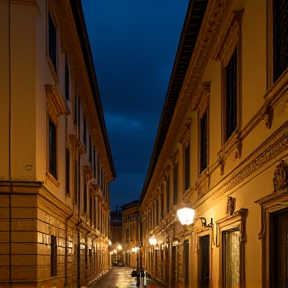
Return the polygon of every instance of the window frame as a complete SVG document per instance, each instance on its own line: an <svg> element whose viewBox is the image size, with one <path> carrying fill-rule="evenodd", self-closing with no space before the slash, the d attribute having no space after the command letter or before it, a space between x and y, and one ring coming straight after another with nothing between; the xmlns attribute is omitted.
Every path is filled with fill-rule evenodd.
<svg viewBox="0 0 288 288"><path fill-rule="evenodd" d="M49 115L48 120L48 171L57 181L58 177L57 160L58 155L57 143L58 138L57 135L57 125Z"/></svg>
<svg viewBox="0 0 288 288"><path fill-rule="evenodd" d="M233 50L233 51L230 58L225 61L222 62L223 66L222 67L222 88L223 86L222 92L223 90L222 97L222 103L223 101L222 107L223 111L222 116L222 139L223 143L225 143L229 141L233 136L240 128L241 111L240 108L240 88L241 84L240 79L241 72L240 67L240 60L241 56L240 51L240 43L237 43ZM232 109L237 111L236 112L236 120L235 118L236 124L234 130L228 134L227 131L227 99L228 95L227 90L227 68L231 63L232 57L233 57L236 50L237 54L236 59L237 64L236 71L237 75L236 86L237 84L236 91L236 96L231 96L237 98L233 100L236 102L236 107Z"/></svg>
<svg viewBox="0 0 288 288"><path fill-rule="evenodd" d="M58 85L59 80L58 77L59 59L58 54L59 49L58 48L59 44L58 25L57 19L52 7L52 5L48 4L46 18L46 56L50 70L55 81ZM51 23L55 29L55 42L53 46L56 46L52 49L55 49L55 51L50 51L52 50L51 43L51 32L50 27ZM52 52L56 54L55 55L51 55Z"/></svg>
<svg viewBox="0 0 288 288"><path fill-rule="evenodd" d="M223 153L226 154L231 147L231 141L233 148L236 144L237 133L241 126L241 72L241 54L242 56L241 47L241 30L242 18L244 10L236 10L232 11L219 32L219 36L215 45L214 50L212 54L212 60L221 61L222 69L221 68L222 87L222 117L221 121L222 139ZM223 112L226 111L225 102L226 95L224 87L226 87L225 73L225 69L230 60L233 53L236 48L238 52L237 55L237 125L234 132L227 140L226 137L226 116Z"/></svg>
<svg viewBox="0 0 288 288"><path fill-rule="evenodd" d="M282 204L288 202L288 196L285 189L281 190L281 186L278 190L276 186L273 192L256 201L261 207L261 229L258 236L262 243L262 287L264 288L269 287L270 283L270 238L271 218L273 213L280 213L287 209L287 206ZM277 175L276 175L277 170L275 172L273 182Z"/></svg>
<svg viewBox="0 0 288 288"><path fill-rule="evenodd" d="M210 229L212 228L210 227L209 227L199 230L196 231L195 235L196 241L195 239L196 245L197 261L196 263L197 267L197 276L198 274L197 281L197 285L200 285L200 277L199 275L201 271L201 267L200 267L202 262L201 247L200 240L202 237L209 236L209 278L210 276L209 283L211 287L212 279L212 245L214 240L213 239L213 230L211 230L215 228Z"/></svg>
<svg viewBox="0 0 288 288"><path fill-rule="evenodd" d="M267 14L268 18L267 31L267 43L268 59L269 59L267 67L268 71L268 87L272 87L278 80L282 79L285 74L287 74L288 70L288 65L277 78L276 80L274 73L275 74L274 68L275 70L274 63L274 48L275 50L274 43L274 9L273 5L274 1L268 0L267 3Z"/></svg>
<svg viewBox="0 0 288 288"><path fill-rule="evenodd" d="M195 101L193 104L193 110L197 110L196 111L198 115L198 149L199 151L198 156L199 154L198 161L198 174L200 175L208 168L209 164L209 127L210 129L209 122L209 117L210 89L211 83L209 82L203 82L198 93ZM202 165L202 132L201 121L204 114L206 114L207 115L206 120L207 118L206 125L206 158L206 164L205 169Z"/></svg>
<svg viewBox="0 0 288 288"><path fill-rule="evenodd" d="M223 260L225 251L225 249L223 237L223 233L231 231L234 229L238 229L240 233L240 240L239 247L240 251L239 255L240 269L239 274L240 272L240 283L239 287L245 287L245 253L246 231L246 220L248 209L243 208L229 215L221 219L216 222L216 247L219 247L219 256L220 254L219 261L219 283L218 288L225 288L225 282L224 278L225 264Z"/></svg>

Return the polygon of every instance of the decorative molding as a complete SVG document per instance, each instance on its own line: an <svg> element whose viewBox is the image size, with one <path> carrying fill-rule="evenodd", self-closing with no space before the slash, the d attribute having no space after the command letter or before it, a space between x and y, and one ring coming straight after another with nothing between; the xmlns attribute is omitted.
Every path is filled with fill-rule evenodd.
<svg viewBox="0 0 288 288"><path fill-rule="evenodd" d="M47 171L46 174L47 178L58 188L60 187L60 183L58 181L51 173Z"/></svg>
<svg viewBox="0 0 288 288"><path fill-rule="evenodd" d="M231 194L231 192L234 188L242 183L247 179L253 175L256 171L261 169L267 163L274 159L282 153L288 150L288 120L282 127L273 134L260 146L251 154L243 160L241 164L238 168L233 171L233 176L231 172L231 174L227 176L228 181L217 189L213 191L209 191L205 199L199 199L195 201L193 205L195 209L201 205L201 210L204 210L213 205L219 200L227 193ZM206 203L203 206L203 201ZM271 190L272 188L272 182L271 184ZM199 209L199 213L201 212Z"/></svg>
<svg viewBox="0 0 288 288"><path fill-rule="evenodd" d="M241 31L241 24L243 12L243 10L238 10L232 12L228 20L225 24L221 32L212 54L212 60L217 60L224 61L231 58L231 56L239 40ZM224 63L224 66L226 66L227 63Z"/></svg>
<svg viewBox="0 0 288 288"><path fill-rule="evenodd" d="M76 148L78 148L78 152L80 156L81 155L85 153L85 149L82 144L78 138L75 134L69 134L69 139L74 151L74 153L76 152Z"/></svg>
<svg viewBox="0 0 288 288"><path fill-rule="evenodd" d="M184 124L184 128L182 130L181 136L179 140L179 143L185 144L186 148L189 142L190 134L191 120L191 118L189 122Z"/></svg>
<svg viewBox="0 0 288 288"><path fill-rule="evenodd" d="M210 176L207 169L200 175L200 177L196 183L196 188L198 192L198 198L200 198L206 194L209 190L210 180Z"/></svg>
<svg viewBox="0 0 288 288"><path fill-rule="evenodd" d="M202 116L206 109L209 101L210 94L210 90L211 82L203 82L195 96L192 101L192 107L193 111L198 111L200 117L202 117Z"/></svg>
<svg viewBox="0 0 288 288"><path fill-rule="evenodd" d="M47 104L47 108L53 122L56 124L58 123L58 117L62 115L68 114L65 104L61 97L57 87L56 87L52 85L45 85L46 97Z"/></svg>
<svg viewBox="0 0 288 288"><path fill-rule="evenodd" d="M288 186L288 162L287 160L285 161L282 159L276 167L274 174L273 181L274 193L278 192L279 191L287 190Z"/></svg>
<svg viewBox="0 0 288 288"><path fill-rule="evenodd" d="M245 233L246 227L246 218L248 214L248 209L242 208L240 210L236 211L231 215L230 214L222 219L218 220L216 223L216 246L219 247L220 245L221 230L225 230L225 226L231 228L232 225L235 224L235 226L241 226L239 227L240 235L240 241L245 243L246 239L246 231Z"/></svg>
<svg viewBox="0 0 288 288"><path fill-rule="evenodd" d="M226 214L233 215L234 211L235 211L236 203L236 198L234 198L230 196L227 199Z"/></svg>
<svg viewBox="0 0 288 288"><path fill-rule="evenodd" d="M288 135L285 136L285 137L271 146L261 154L253 160L240 171L238 172L234 178L227 182L222 191L224 193L230 190L234 187L240 183L247 177L260 168L266 163L277 156L279 154L284 151L288 149Z"/></svg>

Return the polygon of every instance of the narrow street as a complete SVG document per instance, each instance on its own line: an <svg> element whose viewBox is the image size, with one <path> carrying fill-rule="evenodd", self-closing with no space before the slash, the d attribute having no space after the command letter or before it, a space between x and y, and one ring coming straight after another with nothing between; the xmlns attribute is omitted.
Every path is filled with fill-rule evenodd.
<svg viewBox="0 0 288 288"><path fill-rule="evenodd" d="M113 267L110 271L99 280L92 283L87 287L90 288L130 288L137 287L136 282L136 277L131 277L131 274L132 268L128 267ZM166 288L157 282L151 279L147 278L147 283L146 287L149 288ZM141 283L140 288L145 288L144 287Z"/></svg>

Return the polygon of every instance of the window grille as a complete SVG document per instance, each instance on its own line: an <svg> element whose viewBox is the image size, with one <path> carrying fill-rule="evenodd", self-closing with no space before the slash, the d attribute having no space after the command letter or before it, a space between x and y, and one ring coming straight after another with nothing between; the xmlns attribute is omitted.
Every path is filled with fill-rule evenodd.
<svg viewBox="0 0 288 288"><path fill-rule="evenodd" d="M275 82L282 74L286 69L288 65L288 0L274 0L273 3L273 81Z"/></svg>

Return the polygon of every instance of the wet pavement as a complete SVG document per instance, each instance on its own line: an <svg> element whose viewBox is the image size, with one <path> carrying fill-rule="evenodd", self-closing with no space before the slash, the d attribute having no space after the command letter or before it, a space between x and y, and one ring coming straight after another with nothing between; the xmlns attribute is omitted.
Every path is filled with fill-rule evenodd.
<svg viewBox="0 0 288 288"><path fill-rule="evenodd" d="M131 274L132 268L128 267L114 267L100 279L92 283L87 287L90 288L137 288L136 282L137 282L135 277L131 277ZM151 288L165 288L165 286L163 286L159 283L149 278L147 278L147 285L144 287ZM144 288L143 284L141 284L139 288Z"/></svg>

